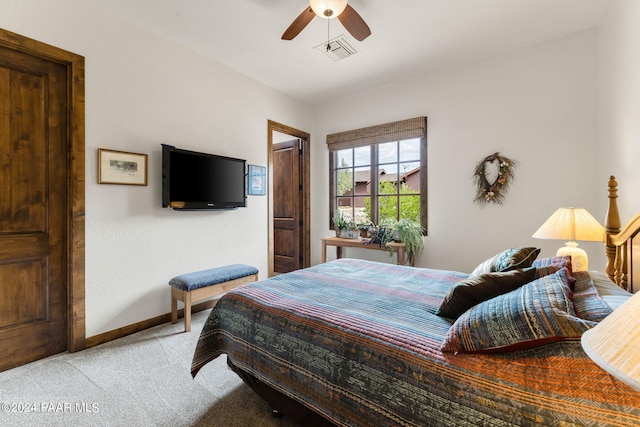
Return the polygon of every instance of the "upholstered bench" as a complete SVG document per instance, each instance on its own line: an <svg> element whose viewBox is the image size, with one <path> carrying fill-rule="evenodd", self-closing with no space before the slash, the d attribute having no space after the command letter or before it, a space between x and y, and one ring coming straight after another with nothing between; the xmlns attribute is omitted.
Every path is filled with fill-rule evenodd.
<svg viewBox="0 0 640 427"><path fill-rule="evenodd" d="M184 302L184 314L185 332L191 331L191 304L196 301L220 295L234 288L243 284L258 280L258 269L249 265L239 264L234 264L185 274L174 277L169 282L171 289L171 324L177 323L177 300Z"/></svg>

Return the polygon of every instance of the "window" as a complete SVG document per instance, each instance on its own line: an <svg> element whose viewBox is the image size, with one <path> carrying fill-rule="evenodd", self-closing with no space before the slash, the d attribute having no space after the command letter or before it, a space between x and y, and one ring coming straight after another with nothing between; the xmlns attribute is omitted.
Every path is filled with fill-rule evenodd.
<svg viewBox="0 0 640 427"><path fill-rule="evenodd" d="M340 209L346 218L358 224L371 222L375 224L406 218L414 220L422 225L426 231L427 224L426 193L427 185L426 162L426 117L417 118L326 136L330 154L330 219L336 209Z"/></svg>

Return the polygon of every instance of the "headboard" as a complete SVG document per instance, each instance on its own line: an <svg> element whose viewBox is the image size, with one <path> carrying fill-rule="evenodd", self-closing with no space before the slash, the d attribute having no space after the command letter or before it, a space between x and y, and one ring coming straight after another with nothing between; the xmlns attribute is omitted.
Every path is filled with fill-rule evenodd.
<svg viewBox="0 0 640 427"><path fill-rule="evenodd" d="M618 193L618 184L614 176L610 176L608 183L608 193L609 203L605 223L606 238L605 239L605 251L607 258L607 262L606 273L612 281L622 288L631 292L634 290L633 270L634 265L632 256L634 247L633 241L635 236L640 232L640 214L635 215L623 228L621 224L617 203Z"/></svg>

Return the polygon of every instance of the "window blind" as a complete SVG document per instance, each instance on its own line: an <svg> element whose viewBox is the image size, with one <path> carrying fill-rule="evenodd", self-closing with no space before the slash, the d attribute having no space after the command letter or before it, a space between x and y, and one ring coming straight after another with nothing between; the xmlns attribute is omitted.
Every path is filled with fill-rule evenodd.
<svg viewBox="0 0 640 427"><path fill-rule="evenodd" d="M416 117L414 118L378 125L327 135L327 143L329 151L335 151L369 145L412 138L423 137L426 135L426 117Z"/></svg>

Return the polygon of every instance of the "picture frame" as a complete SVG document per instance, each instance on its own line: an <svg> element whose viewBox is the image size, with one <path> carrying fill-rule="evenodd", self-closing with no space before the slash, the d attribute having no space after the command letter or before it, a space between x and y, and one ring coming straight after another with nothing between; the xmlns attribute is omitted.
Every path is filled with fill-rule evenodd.
<svg viewBox="0 0 640 427"><path fill-rule="evenodd" d="M248 165L248 186L247 193L250 195L266 195L266 167L262 166L254 165Z"/></svg>
<svg viewBox="0 0 640 427"><path fill-rule="evenodd" d="M145 154L98 148L98 184L112 184L148 186L148 155Z"/></svg>

